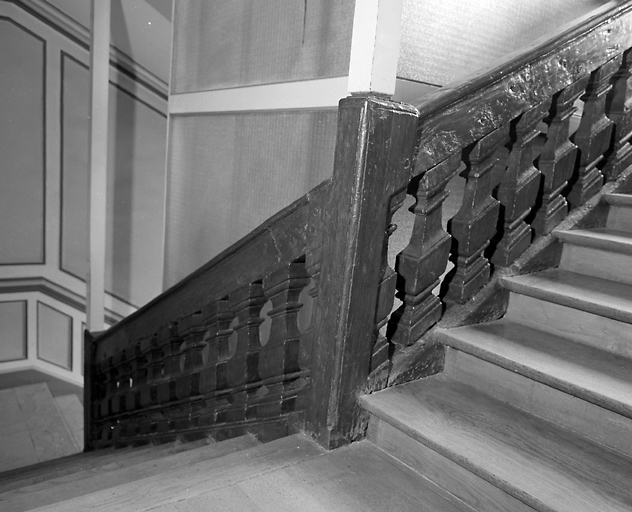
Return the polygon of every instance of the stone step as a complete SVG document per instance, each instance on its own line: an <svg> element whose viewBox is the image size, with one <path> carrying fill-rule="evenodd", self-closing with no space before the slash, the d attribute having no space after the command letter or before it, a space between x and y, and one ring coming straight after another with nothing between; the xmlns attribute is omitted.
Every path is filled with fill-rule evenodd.
<svg viewBox="0 0 632 512"><path fill-rule="evenodd" d="M632 231L632 195L624 194L605 194L602 199L609 204L609 210L606 225L608 228L621 231Z"/></svg>
<svg viewBox="0 0 632 512"><path fill-rule="evenodd" d="M361 398L362 404L378 421L389 425L384 432L373 436L380 447L392 451L406 463L424 471L424 465L430 466L427 478L441 477L440 485L479 510L528 510L524 506L543 511L558 512L631 511L632 491L629 485L632 474L632 460L549 422L504 403L470 386L444 375L437 376L395 387ZM496 487L509 497L493 509L488 508L490 488ZM393 429L413 441L392 447ZM497 493L493 500L502 499ZM473 474L468 476L462 470Z"/></svg>
<svg viewBox="0 0 632 512"><path fill-rule="evenodd" d="M436 331L437 339L451 348L446 355L445 373L453 378L488 393L493 397L573 431L632 457L632 360L502 318L497 322Z"/></svg>

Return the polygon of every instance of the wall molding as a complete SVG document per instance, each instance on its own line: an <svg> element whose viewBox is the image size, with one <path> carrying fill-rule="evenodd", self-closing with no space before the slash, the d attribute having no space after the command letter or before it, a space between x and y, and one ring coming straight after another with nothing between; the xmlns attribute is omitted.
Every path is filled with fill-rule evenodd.
<svg viewBox="0 0 632 512"><path fill-rule="evenodd" d="M85 297L66 288L43 277L26 277L22 278L12 278L0 279L0 295L11 293L20 293L39 292L79 311L85 313L86 309L86 301ZM118 313L107 308L105 317L107 322L113 324L125 318Z"/></svg>
<svg viewBox="0 0 632 512"><path fill-rule="evenodd" d="M15 4L63 34L87 50L90 44L90 30L53 6L46 2L35 0L0 0L0 1ZM110 46L110 64L119 71L138 82L166 101L168 96L169 84L163 80L116 47Z"/></svg>
<svg viewBox="0 0 632 512"><path fill-rule="evenodd" d="M169 97L169 114L217 113L286 110L336 109L340 100L348 95L348 76L334 78L289 82L189 93L174 94Z"/></svg>

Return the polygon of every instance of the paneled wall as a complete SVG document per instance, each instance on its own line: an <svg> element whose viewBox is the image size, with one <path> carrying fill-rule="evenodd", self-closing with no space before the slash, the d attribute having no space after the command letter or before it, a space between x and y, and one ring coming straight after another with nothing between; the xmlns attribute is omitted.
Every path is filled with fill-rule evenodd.
<svg viewBox="0 0 632 512"><path fill-rule="evenodd" d="M228 247L266 219L304 194L332 174L338 99L346 96L355 0L328 2L297 2L293 0L241 0L237 2L210 2L203 0L179 0L174 5L174 43L171 87L165 258L165 285L170 286Z"/></svg>
<svg viewBox="0 0 632 512"><path fill-rule="evenodd" d="M0 2L0 149L3 182L0 190L0 372L36 367L69 382L82 384L82 331L84 326L88 241L88 204L89 56L87 47L65 36L51 24L11 2ZM111 324L162 292L166 137L166 99L111 67L110 80L109 163L106 272L106 306L107 324Z"/></svg>
<svg viewBox="0 0 632 512"><path fill-rule="evenodd" d="M45 255L44 238L45 142L45 99L46 41L27 28L5 17L0 17L0 93L0 110L2 117L0 124L0 154L2 158L2 183L0 193L0 264L43 264Z"/></svg>

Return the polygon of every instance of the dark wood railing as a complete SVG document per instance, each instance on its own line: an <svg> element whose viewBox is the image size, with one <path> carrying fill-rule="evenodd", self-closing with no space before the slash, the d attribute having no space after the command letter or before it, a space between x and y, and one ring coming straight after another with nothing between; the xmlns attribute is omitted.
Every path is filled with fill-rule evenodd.
<svg viewBox="0 0 632 512"><path fill-rule="evenodd" d="M304 428L324 445L333 448L363 435L366 421L355 397L395 381L440 371L442 352L427 335L446 313L467 303L488 285L495 269L512 266L535 240L544 239L572 208L583 206L607 181L622 181L632 161L631 84L632 2L611 2L577 26L473 79L441 90L415 108L375 96L354 96L341 100L333 178L266 222L250 235L125 320L103 333L86 336L86 449L131 443L178 434L211 434L221 438L252 430L271 437ZM407 191L415 196L413 235L397 259L396 270L389 267L386 258L393 214L400 208ZM458 172L467 180L461 206L445 230L442 215L448 184ZM418 348L414 361L404 372L393 369L393 362L414 345ZM568 128L578 99L584 104L578 129L571 135ZM396 295L403 301L391 314ZM454 266L443 278L449 261Z"/></svg>

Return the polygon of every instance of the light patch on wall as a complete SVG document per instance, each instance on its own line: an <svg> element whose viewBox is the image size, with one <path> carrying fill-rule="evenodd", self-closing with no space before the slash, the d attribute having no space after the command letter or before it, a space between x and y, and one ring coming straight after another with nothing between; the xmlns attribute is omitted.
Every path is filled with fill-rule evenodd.
<svg viewBox="0 0 632 512"><path fill-rule="evenodd" d="M26 316L26 301L11 301L7 302L0 302L0 361L8 361L24 359L27 357Z"/></svg>
<svg viewBox="0 0 632 512"><path fill-rule="evenodd" d="M0 264L44 263L44 181L45 175L44 152L44 93L45 42L25 29L8 20L0 19L0 101L0 154L2 158L2 183L0 193Z"/></svg>
<svg viewBox="0 0 632 512"><path fill-rule="evenodd" d="M37 307L37 336L38 358L69 370L72 370L72 318L65 314L45 304L38 302Z"/></svg>

